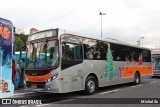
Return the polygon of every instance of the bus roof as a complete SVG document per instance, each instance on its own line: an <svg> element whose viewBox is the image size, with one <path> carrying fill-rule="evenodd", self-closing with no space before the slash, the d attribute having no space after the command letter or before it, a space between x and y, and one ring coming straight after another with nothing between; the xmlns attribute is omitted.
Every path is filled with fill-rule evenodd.
<svg viewBox="0 0 160 107"><path fill-rule="evenodd" d="M104 41L117 44L128 46L136 48L138 48L150 50L149 48L141 47L127 43L123 41L120 41L116 39L108 38L101 38L93 37L90 35L88 35L88 36L84 34L71 31L64 29L54 28L56 29L48 29L36 32L28 36L31 36L35 34L48 31L53 30L58 30L58 37L59 37L63 34L75 35L81 37L90 38L88 39L93 39L97 40Z"/></svg>
<svg viewBox="0 0 160 107"><path fill-rule="evenodd" d="M138 48L150 50L149 48L141 47L127 43L127 42L116 40L118 39L106 38L101 38L93 37L89 35L88 36L81 33L79 33L67 30L61 29L59 29L59 32L61 32L59 35L59 36L63 34L69 34L78 36L87 38L92 39L101 40L99 41L104 41L117 44L128 46L136 48Z"/></svg>

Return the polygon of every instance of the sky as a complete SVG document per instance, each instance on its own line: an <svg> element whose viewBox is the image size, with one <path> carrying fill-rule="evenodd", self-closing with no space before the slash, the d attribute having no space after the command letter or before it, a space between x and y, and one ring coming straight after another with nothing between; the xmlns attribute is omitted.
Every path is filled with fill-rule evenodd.
<svg viewBox="0 0 160 107"><path fill-rule="evenodd" d="M152 48L160 47L160 0L0 0L0 17L8 19L12 21L16 29L24 29L26 33L29 33L29 29L33 27L39 30L43 30L53 28L59 28L68 30L81 33L91 37L101 38L101 16L98 14L101 12L106 14L102 16L102 38L110 38L136 45L139 40L141 41L141 45L145 47ZM144 37L144 39L141 38Z"/></svg>

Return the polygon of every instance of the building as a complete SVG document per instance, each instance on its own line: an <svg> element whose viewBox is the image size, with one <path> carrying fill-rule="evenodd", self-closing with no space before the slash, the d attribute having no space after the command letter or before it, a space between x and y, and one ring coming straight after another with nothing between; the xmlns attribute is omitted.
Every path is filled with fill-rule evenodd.
<svg viewBox="0 0 160 107"><path fill-rule="evenodd" d="M30 30L30 34L34 33L38 31L40 31L35 28L31 28Z"/></svg>

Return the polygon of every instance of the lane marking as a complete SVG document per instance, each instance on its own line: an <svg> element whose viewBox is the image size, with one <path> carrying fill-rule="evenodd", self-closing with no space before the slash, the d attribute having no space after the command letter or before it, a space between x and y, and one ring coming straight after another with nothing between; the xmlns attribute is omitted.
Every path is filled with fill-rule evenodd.
<svg viewBox="0 0 160 107"><path fill-rule="evenodd" d="M158 81L153 81L149 83L154 83Z"/></svg>
<svg viewBox="0 0 160 107"><path fill-rule="evenodd" d="M71 101L76 99L69 99L67 100L66 100L54 102L52 103L59 103Z"/></svg>
<svg viewBox="0 0 160 107"><path fill-rule="evenodd" d="M30 92L24 92L22 93L17 93L13 94L13 96L24 95L31 95L31 96L38 95L43 95L47 93L42 93ZM32 95L32 94L33 94L34 95Z"/></svg>
<svg viewBox="0 0 160 107"><path fill-rule="evenodd" d="M35 105L38 107L44 106L48 106L52 104L42 104L40 105Z"/></svg>
<svg viewBox="0 0 160 107"><path fill-rule="evenodd" d="M118 89L114 90L113 90L100 93L98 94L105 94L115 92L120 90Z"/></svg>
<svg viewBox="0 0 160 107"><path fill-rule="evenodd" d="M133 87L138 87L143 85L141 83L140 85L130 86Z"/></svg>
<svg viewBox="0 0 160 107"><path fill-rule="evenodd" d="M21 107L29 107L27 106L18 106Z"/></svg>
<svg viewBox="0 0 160 107"><path fill-rule="evenodd" d="M32 92L24 92L26 93L21 93L13 94L13 96L23 95L28 94L34 93Z"/></svg>

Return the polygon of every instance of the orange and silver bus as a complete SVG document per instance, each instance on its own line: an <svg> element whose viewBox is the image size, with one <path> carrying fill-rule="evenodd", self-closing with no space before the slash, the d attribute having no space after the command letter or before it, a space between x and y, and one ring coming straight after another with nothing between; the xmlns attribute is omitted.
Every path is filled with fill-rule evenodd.
<svg viewBox="0 0 160 107"><path fill-rule="evenodd" d="M135 82L136 84L140 83L143 77L152 76L151 52L149 49L128 44L123 42L110 40L92 38L85 35L60 29L49 29L47 30L41 31L31 34L28 38L26 45L26 56L22 58L25 62L25 69L24 80L26 87L30 88L35 91L38 90L51 92L56 93L64 93L83 90L88 94L93 94L97 88L107 86L125 83L131 82Z"/></svg>

